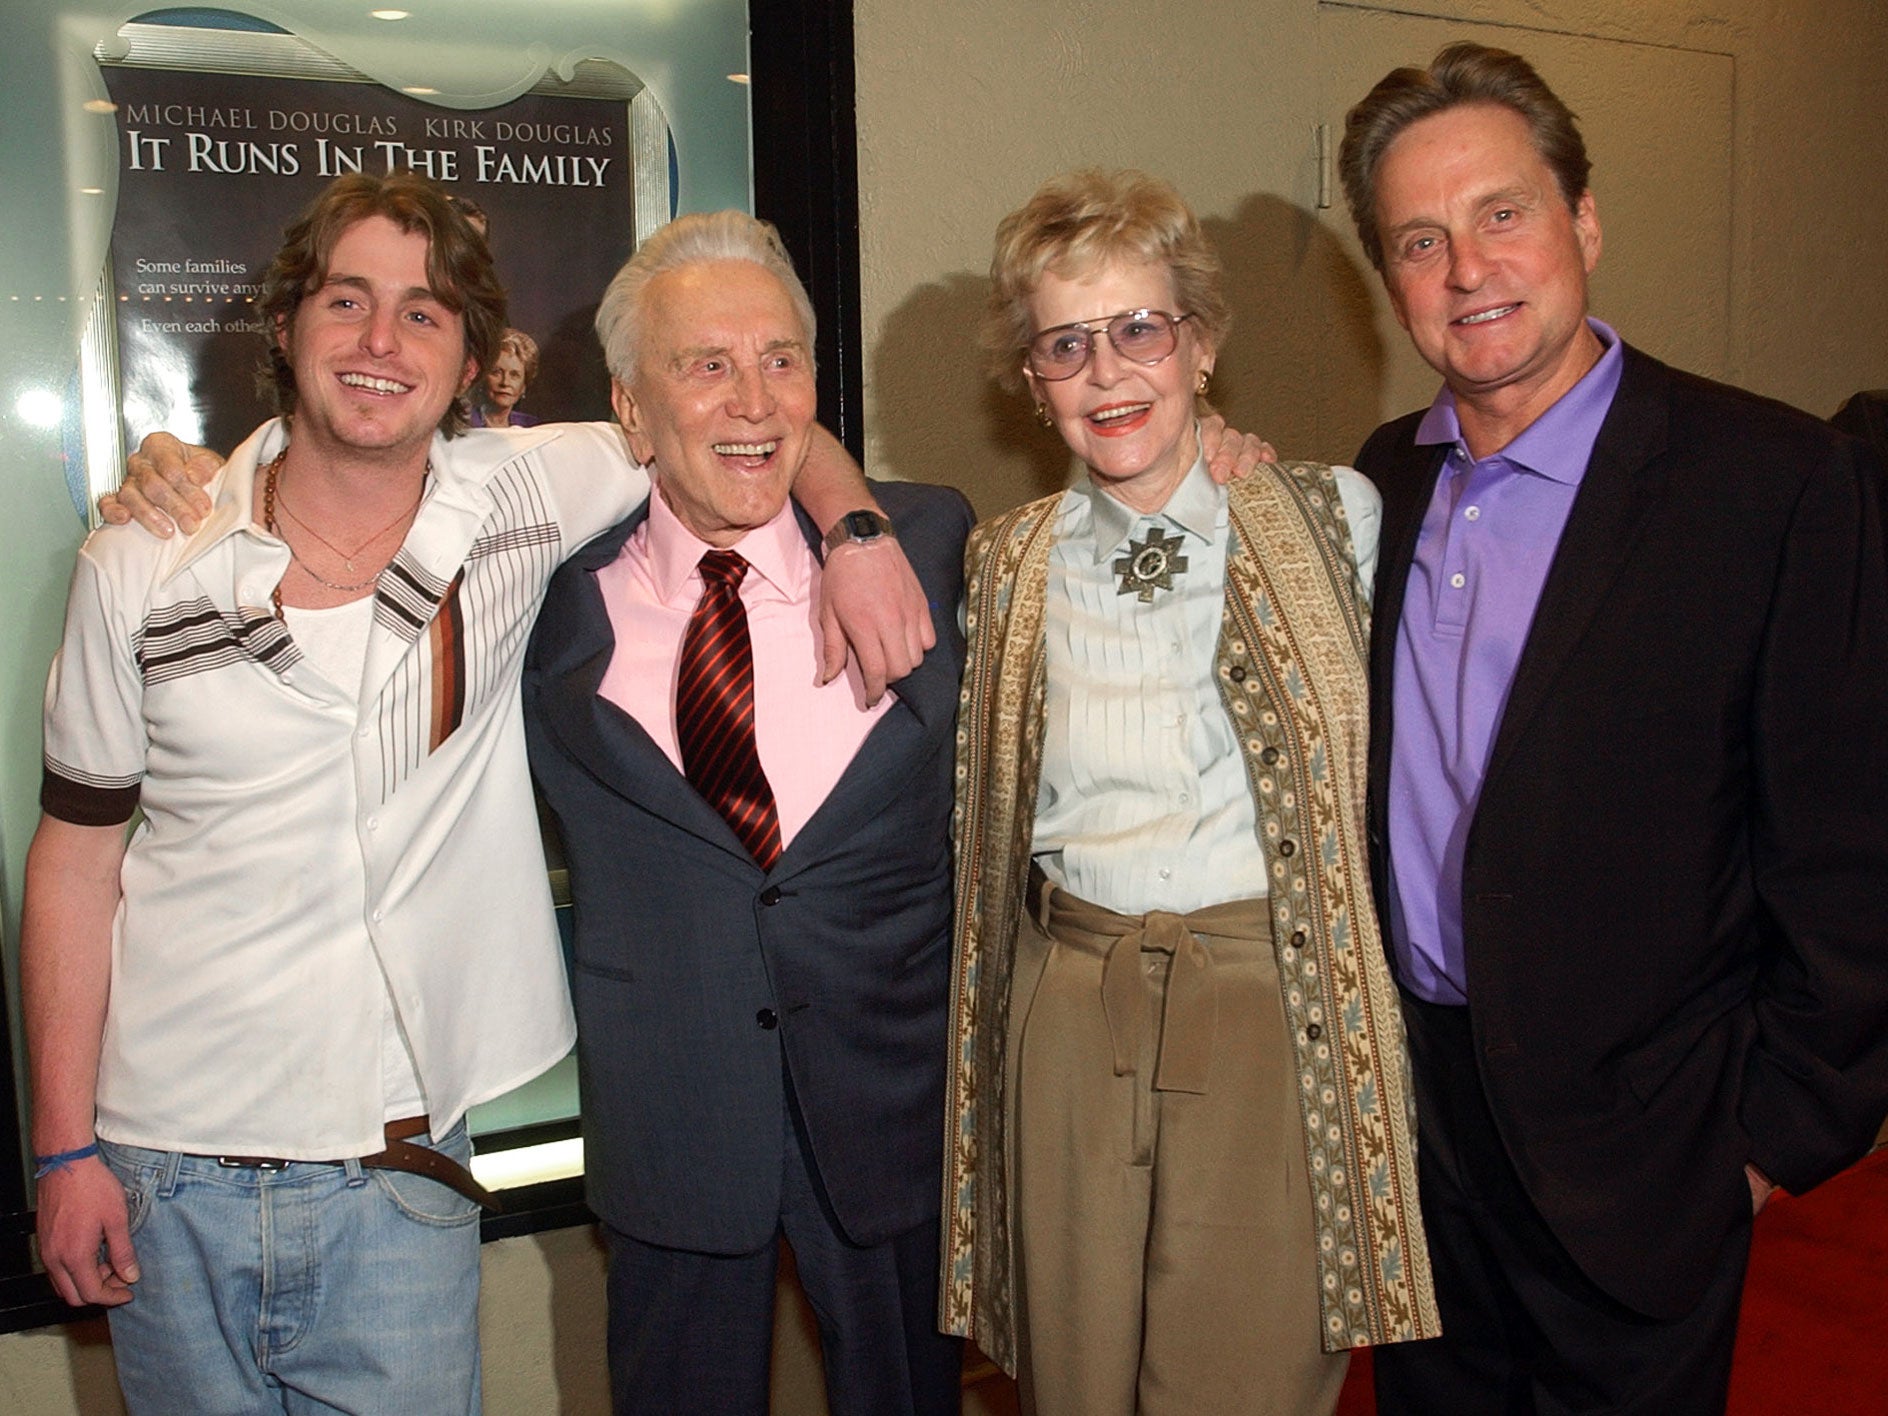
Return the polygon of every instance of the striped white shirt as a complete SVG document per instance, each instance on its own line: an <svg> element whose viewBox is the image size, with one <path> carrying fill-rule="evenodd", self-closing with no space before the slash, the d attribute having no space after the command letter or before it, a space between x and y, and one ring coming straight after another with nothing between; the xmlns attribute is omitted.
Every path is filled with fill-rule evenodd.
<svg viewBox="0 0 1888 1416"><path fill-rule="evenodd" d="M1227 497L1198 460L1159 514L1137 514L1084 477L1062 498L1050 560L1046 612L1047 692L1045 737L1032 851L1051 880L1090 902L1128 915L1163 910L1182 913L1229 900L1264 897L1268 891L1253 805L1237 743L1213 670L1223 609L1229 530ZM1187 568L1147 603L1122 592L1114 565L1151 527L1180 538ZM1367 480L1349 468L1336 468L1338 487L1366 587L1374 570L1380 499Z"/></svg>
<svg viewBox="0 0 1888 1416"><path fill-rule="evenodd" d="M98 1088L98 1135L156 1149L317 1159L372 1153L383 1144L384 997L392 995L436 1130L549 1067L569 1049L574 1032L526 768L519 694L523 650L550 574L571 551L633 509L649 488L611 424L482 431L432 445L432 481L402 548L378 581L362 679L339 685L313 667L269 606L288 548L252 522L254 470L283 445L283 425L271 421L241 446L212 489L214 509L197 534L162 542L134 528L105 528L82 546L46 700L45 809L64 820L107 826L144 811L125 858Z"/></svg>

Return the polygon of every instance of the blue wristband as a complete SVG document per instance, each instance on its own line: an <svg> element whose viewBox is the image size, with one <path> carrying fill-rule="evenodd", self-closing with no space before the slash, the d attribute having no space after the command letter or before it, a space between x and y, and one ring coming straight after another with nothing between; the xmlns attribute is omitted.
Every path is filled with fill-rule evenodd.
<svg viewBox="0 0 1888 1416"><path fill-rule="evenodd" d="M84 1159L97 1155L100 1148L95 1141L79 1149L43 1156L34 1156L36 1167L33 1178L37 1180L43 1179L55 1172Z"/></svg>

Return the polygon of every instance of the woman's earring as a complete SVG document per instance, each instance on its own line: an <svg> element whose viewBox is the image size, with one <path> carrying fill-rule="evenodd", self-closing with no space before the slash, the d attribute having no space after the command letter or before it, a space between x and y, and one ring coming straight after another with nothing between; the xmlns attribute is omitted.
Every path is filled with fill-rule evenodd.
<svg viewBox="0 0 1888 1416"><path fill-rule="evenodd" d="M1034 414L1037 420L1044 428L1054 428L1054 421L1046 402L1038 400L1035 404Z"/></svg>
<svg viewBox="0 0 1888 1416"><path fill-rule="evenodd" d="M1210 370L1200 369L1196 385L1196 395L1203 397L1207 394L1211 375Z"/></svg>

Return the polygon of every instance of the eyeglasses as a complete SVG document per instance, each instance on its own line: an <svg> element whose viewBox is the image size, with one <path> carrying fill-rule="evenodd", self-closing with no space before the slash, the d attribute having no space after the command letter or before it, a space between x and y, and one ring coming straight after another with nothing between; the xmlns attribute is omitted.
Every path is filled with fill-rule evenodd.
<svg viewBox="0 0 1888 1416"><path fill-rule="evenodd" d="M1118 356L1140 365L1156 365L1170 356L1177 346L1178 326L1193 315L1172 315L1162 310L1140 309L1087 321L1055 326L1035 334L1025 346L1025 366L1038 377L1052 382L1071 378L1086 368L1092 356L1096 336L1104 332Z"/></svg>

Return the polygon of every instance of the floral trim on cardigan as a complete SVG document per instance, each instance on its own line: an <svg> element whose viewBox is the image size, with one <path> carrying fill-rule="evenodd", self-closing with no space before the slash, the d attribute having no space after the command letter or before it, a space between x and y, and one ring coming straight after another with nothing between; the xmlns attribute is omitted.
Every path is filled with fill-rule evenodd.
<svg viewBox="0 0 1888 1416"><path fill-rule="evenodd" d="M1416 1191L1413 1098L1398 1002L1374 912L1364 835L1368 617L1331 469L1300 463L1265 467L1231 487L1226 606L1215 662L1221 697L1240 737L1266 863L1284 1012L1293 1041L1316 1234L1325 1350L1435 1336L1440 1331ZM953 1038L949 1062L941 1320L946 1331L971 1337L1008 1372L1016 1369L1009 1097L1004 1096L1010 972L1025 886L1040 766L1046 681L1045 600L1058 494L978 526L967 545L966 624L970 648L960 697L953 837L957 854Z"/></svg>

